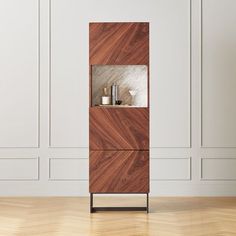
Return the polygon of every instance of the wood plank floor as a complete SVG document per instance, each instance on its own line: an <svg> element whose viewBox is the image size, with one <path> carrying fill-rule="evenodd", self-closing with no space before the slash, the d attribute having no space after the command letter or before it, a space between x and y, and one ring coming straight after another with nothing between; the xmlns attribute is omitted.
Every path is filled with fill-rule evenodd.
<svg viewBox="0 0 236 236"><path fill-rule="evenodd" d="M236 198L150 198L151 213L147 214L143 212L105 212L89 214L89 199L84 197L75 198L75 197L62 198L56 197L50 197L48 198L0 198L0 236L85 236L89 235L100 236L140 236L144 235L161 236L231 236L236 235ZM96 197L95 204L101 206L109 206L113 204L125 206L140 206L145 204L144 198L136 197L115 197Z"/></svg>

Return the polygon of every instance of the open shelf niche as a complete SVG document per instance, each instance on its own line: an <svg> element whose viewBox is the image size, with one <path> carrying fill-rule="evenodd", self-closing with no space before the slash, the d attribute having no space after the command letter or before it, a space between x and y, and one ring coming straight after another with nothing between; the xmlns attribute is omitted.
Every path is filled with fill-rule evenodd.
<svg viewBox="0 0 236 236"><path fill-rule="evenodd" d="M92 100L92 106L100 107L119 108L148 107L148 90L147 92L148 84L148 67L145 65L91 65L91 79L92 77L91 85L92 93L91 91ZM121 105L102 105L101 100L102 95L103 97L103 89L107 87L107 93L111 98L111 86L115 83L118 87L118 100L122 100ZM134 91L135 95L132 99L132 97L129 91Z"/></svg>

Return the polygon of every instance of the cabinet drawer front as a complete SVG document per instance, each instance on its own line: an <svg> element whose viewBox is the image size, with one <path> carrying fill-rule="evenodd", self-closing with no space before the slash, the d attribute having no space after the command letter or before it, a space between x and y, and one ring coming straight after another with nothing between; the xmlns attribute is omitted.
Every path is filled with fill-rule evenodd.
<svg viewBox="0 0 236 236"><path fill-rule="evenodd" d="M90 150L125 150L123 149L148 150L149 148L149 108L90 108L90 120L89 124L90 144Z"/></svg>
<svg viewBox="0 0 236 236"><path fill-rule="evenodd" d="M149 151L90 151L89 170L89 188L90 192L95 193L145 193L149 192Z"/></svg>

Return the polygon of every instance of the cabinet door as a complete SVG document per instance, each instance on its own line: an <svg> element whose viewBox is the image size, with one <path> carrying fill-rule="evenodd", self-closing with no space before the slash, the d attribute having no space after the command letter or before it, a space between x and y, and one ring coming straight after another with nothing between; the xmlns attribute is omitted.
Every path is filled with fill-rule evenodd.
<svg viewBox="0 0 236 236"><path fill-rule="evenodd" d="M149 23L90 23L89 32L90 37L89 42L89 46L90 64L114 64L112 65L136 64L147 65L149 62Z"/></svg>
<svg viewBox="0 0 236 236"><path fill-rule="evenodd" d="M132 149L137 150L149 150L149 108L90 108L89 134L90 136L90 150L128 150Z"/></svg>
<svg viewBox="0 0 236 236"><path fill-rule="evenodd" d="M90 192L95 193L145 193L149 192L149 151L90 151L89 170L90 183L89 186Z"/></svg>

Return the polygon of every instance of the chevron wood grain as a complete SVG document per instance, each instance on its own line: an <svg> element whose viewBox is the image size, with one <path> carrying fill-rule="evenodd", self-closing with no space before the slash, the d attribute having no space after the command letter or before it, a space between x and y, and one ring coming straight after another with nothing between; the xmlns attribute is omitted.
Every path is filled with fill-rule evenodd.
<svg viewBox="0 0 236 236"><path fill-rule="evenodd" d="M98 108L94 107L89 109L89 129L90 141L89 145L91 150L119 150L117 149L126 150L124 149L149 150L149 108L116 108L118 109L110 108Z"/></svg>
<svg viewBox="0 0 236 236"><path fill-rule="evenodd" d="M89 177L90 181L89 186L89 191L92 193L100 192L101 193L145 193L149 192L149 151L90 151L89 166Z"/></svg>
<svg viewBox="0 0 236 236"><path fill-rule="evenodd" d="M94 214L89 214L89 198L85 197L75 198L76 197L60 198L51 197L47 198L0 198L0 235L3 236L122 236L120 235L129 236L236 236L236 198L150 198L151 212L148 214L141 212L105 212ZM144 205L144 197L96 197L95 204L101 206L115 205L130 206Z"/></svg>

